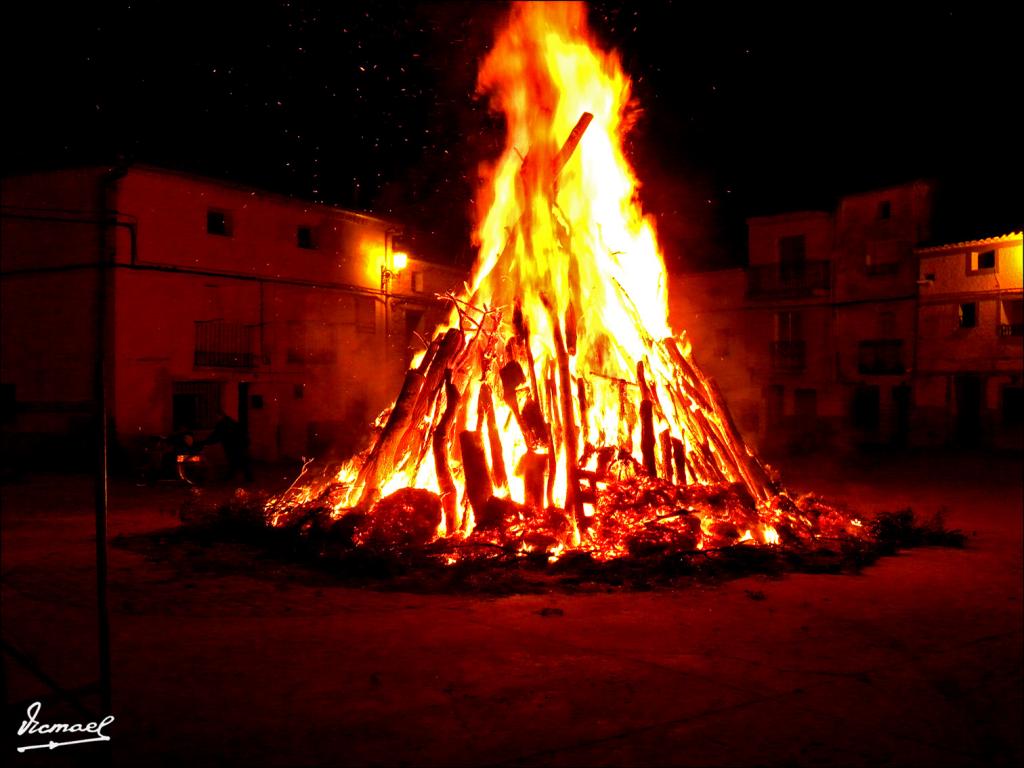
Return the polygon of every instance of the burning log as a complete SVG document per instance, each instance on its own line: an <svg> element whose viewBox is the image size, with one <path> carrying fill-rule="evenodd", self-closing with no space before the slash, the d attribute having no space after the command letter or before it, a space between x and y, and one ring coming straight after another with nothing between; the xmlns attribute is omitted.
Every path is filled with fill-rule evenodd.
<svg viewBox="0 0 1024 768"><path fill-rule="evenodd" d="M701 430L715 446L716 454L721 457L719 462L713 462L717 468L742 480L756 499L765 502L770 492L771 482L763 467L747 448L725 404L720 390L714 381L700 376L692 364L688 362L682 354L675 339L667 339L662 343L681 375L676 377L677 382L683 385L685 391L699 406L694 415ZM715 416L715 425L708 420L707 414Z"/></svg>
<svg viewBox="0 0 1024 768"><path fill-rule="evenodd" d="M640 411L641 427L641 452L643 465L649 477L657 478L657 470L655 454L655 433L653 421L653 405L649 399L644 399L641 403Z"/></svg>
<svg viewBox="0 0 1024 768"><path fill-rule="evenodd" d="M663 406L658 393L658 387L654 380L647 380L648 396L652 403L655 418L662 421L668 421L668 417Z"/></svg>
<svg viewBox="0 0 1024 768"><path fill-rule="evenodd" d="M693 443L693 449L688 455L688 462L692 467L696 476L718 483L726 482L726 478L717 464L707 438L706 437Z"/></svg>
<svg viewBox="0 0 1024 768"><path fill-rule="evenodd" d="M522 422L523 432L528 444L534 448L546 448L548 444L548 429L539 405L535 399L529 398L522 411Z"/></svg>
<svg viewBox="0 0 1024 768"><path fill-rule="evenodd" d="M641 391L641 398L648 400L650 399L650 395L645 373L645 369L644 362L641 360L636 362L637 383Z"/></svg>
<svg viewBox="0 0 1024 768"><path fill-rule="evenodd" d="M570 302L565 312L565 344L567 353L572 356L575 356L577 352L577 329L576 316L573 304Z"/></svg>
<svg viewBox="0 0 1024 768"><path fill-rule="evenodd" d="M749 451L735 423L722 394L720 389L714 379L708 378L707 383L712 393L718 414L726 430L728 442L736 447L737 452L742 452L740 457L744 466L751 477L752 491L755 497L762 501L766 499L773 484L761 462Z"/></svg>
<svg viewBox="0 0 1024 768"><path fill-rule="evenodd" d="M547 412L546 424L549 425L546 430L548 437L548 461L545 506L552 506L554 502L554 492L557 473L558 455L555 449L556 442L560 443L562 438L559 408L558 403L557 386L555 382L554 365L550 359L545 362L544 368L545 404Z"/></svg>
<svg viewBox="0 0 1024 768"><path fill-rule="evenodd" d="M662 348L666 350L675 369L675 378L676 382L690 398L696 401L699 407L707 411L712 410L707 394L699 383L701 379L689 362L683 356L674 338L667 338L662 341Z"/></svg>
<svg viewBox="0 0 1024 768"><path fill-rule="evenodd" d="M637 379L642 398L640 409L641 433L641 453L643 465L648 476L654 478L658 477L655 451L656 441L654 423L655 398L653 385L648 383L645 371L644 361L636 362ZM670 467L667 473L671 476Z"/></svg>
<svg viewBox="0 0 1024 768"><path fill-rule="evenodd" d="M509 362L500 370L499 375L502 385L502 399L512 412L520 426L521 431L526 435L526 431L522 424L522 418L518 402L517 390L526 380L525 376L519 363L513 360Z"/></svg>
<svg viewBox="0 0 1024 768"><path fill-rule="evenodd" d="M462 430L459 434L459 441L461 449L462 463L465 479L466 496L476 516L483 514L485 506L492 494L491 483L491 476L489 471L481 437L479 431Z"/></svg>
<svg viewBox="0 0 1024 768"><path fill-rule="evenodd" d="M539 403L541 399L537 380L535 362L530 341L530 330L529 325L523 314L520 302L517 298L513 316L513 324L516 331L516 335L525 352L528 373L533 399Z"/></svg>
<svg viewBox="0 0 1024 768"><path fill-rule="evenodd" d="M531 448L548 447L549 441L547 424L540 409L537 398L529 397L524 407L519 409L517 391L519 386L525 382L526 378L518 362L511 361L502 368L499 375L502 383L502 400L510 409L527 443Z"/></svg>
<svg viewBox="0 0 1024 768"><path fill-rule="evenodd" d="M665 479L669 481L673 481L672 442L671 432L666 428L659 435L659 444L661 452L661 458ZM685 477L674 481L680 484L685 484Z"/></svg>
<svg viewBox="0 0 1024 768"><path fill-rule="evenodd" d="M671 438L672 450L672 454L675 471L676 483L683 486L687 483L686 468L686 461L687 463L685 444L677 438Z"/></svg>
<svg viewBox="0 0 1024 768"><path fill-rule="evenodd" d="M446 531L453 532L457 529L457 490L449 467L448 448L450 440L450 428L454 418L460 397L460 393L453 383L451 369L446 369L444 374L446 406L444 412L433 433L432 443L434 462L446 524Z"/></svg>
<svg viewBox="0 0 1024 768"><path fill-rule="evenodd" d="M557 184L557 179L568 160L573 154L581 139L583 134L592 121L594 116L588 112L583 112L570 134L556 155L553 161L553 167L552 182Z"/></svg>
<svg viewBox="0 0 1024 768"><path fill-rule="evenodd" d="M633 444L633 434L636 418L635 412L626 391L626 382L620 381L618 387L619 409L618 446L625 451L631 453Z"/></svg>
<svg viewBox="0 0 1024 768"><path fill-rule="evenodd" d="M422 424L433 407L442 390L447 371L463 346L464 336L459 329L454 328L448 330L440 342L438 349L426 369L424 383L407 420L407 428L398 445L398 456L413 456L417 458L412 464L413 468L418 467L423 457L423 451L429 439L429 430L423 429ZM387 477L389 473L384 471L386 464L376 470L376 477Z"/></svg>
<svg viewBox="0 0 1024 768"><path fill-rule="evenodd" d="M583 443L587 445L590 441L588 420L587 416L588 412L588 406L586 388L586 381L580 376L577 380L577 396L580 414L581 432Z"/></svg>
<svg viewBox="0 0 1024 768"><path fill-rule="evenodd" d="M722 479L728 482L734 482L738 480L746 481L740 466L737 462L733 453L714 429L709 429L707 435L707 444L711 449L711 453L716 465L720 472Z"/></svg>
<svg viewBox="0 0 1024 768"><path fill-rule="evenodd" d="M470 320L470 324L476 329L450 366L453 371L453 382L462 392L470 380L489 371L492 352L495 342L496 328L490 331L485 330L485 326L489 321L493 322L498 317L498 313L490 313L486 310L477 310L485 313L480 323ZM460 420L469 414L468 409L460 409ZM462 317L468 317L468 313L462 313Z"/></svg>
<svg viewBox="0 0 1024 768"><path fill-rule="evenodd" d="M548 460L545 454L529 451L523 456L517 468L517 474L524 479L525 502L527 506L542 509L544 505L545 486L544 481L545 470Z"/></svg>
<svg viewBox="0 0 1024 768"><path fill-rule="evenodd" d="M400 444L410 424L415 424L415 415L418 405L429 391L428 378L434 362L443 351L445 357L451 356L452 340L459 333L453 329L447 332L442 340L434 339L417 368L408 372L394 407L357 481L357 486L365 488L362 502L374 501L377 494L377 477L389 475L393 468Z"/></svg>
<svg viewBox="0 0 1024 768"><path fill-rule="evenodd" d="M572 399L572 383L570 378L568 356L556 314L549 304L554 330L554 342L560 382L563 442L565 454L567 481L565 509L575 515L576 523L582 522L583 514L582 504L577 499L579 481L578 474L577 436L574 418L574 409ZM573 336L575 345L575 330L573 326Z"/></svg>
<svg viewBox="0 0 1024 768"><path fill-rule="evenodd" d="M480 387L478 409L480 415L478 419L481 429L486 427L491 457L491 475L495 489L507 489L508 483L500 434L497 427L491 388L487 382L483 382Z"/></svg>
<svg viewBox="0 0 1024 768"><path fill-rule="evenodd" d="M546 420L549 425L553 439L557 441L563 437L563 416L560 406L559 388L556 379L556 366L553 360L547 360L544 366L544 402L546 413Z"/></svg>

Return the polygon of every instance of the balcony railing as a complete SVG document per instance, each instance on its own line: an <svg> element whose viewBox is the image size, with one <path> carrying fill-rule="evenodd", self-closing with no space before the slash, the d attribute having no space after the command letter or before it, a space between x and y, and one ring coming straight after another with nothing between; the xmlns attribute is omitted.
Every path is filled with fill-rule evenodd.
<svg viewBox="0 0 1024 768"><path fill-rule="evenodd" d="M806 367L806 349L804 340L772 341L770 347L771 367L774 372L793 373L803 371Z"/></svg>
<svg viewBox="0 0 1024 768"><path fill-rule="evenodd" d="M253 368L260 362L260 347L259 326L220 321L195 321L195 337L194 366L200 367Z"/></svg>
<svg viewBox="0 0 1024 768"><path fill-rule="evenodd" d="M903 360L903 340L897 339L877 339L861 341L859 345L859 356L858 369L861 374L882 375L901 374L905 372L905 366Z"/></svg>
<svg viewBox="0 0 1024 768"><path fill-rule="evenodd" d="M1000 324L997 330L999 337L1013 337L1024 336L1024 323L1013 323L1009 324Z"/></svg>
<svg viewBox="0 0 1024 768"><path fill-rule="evenodd" d="M797 266L783 267L777 264L750 267L748 271L748 286L747 295L751 298L799 298L830 291L831 265L829 261L809 261Z"/></svg>

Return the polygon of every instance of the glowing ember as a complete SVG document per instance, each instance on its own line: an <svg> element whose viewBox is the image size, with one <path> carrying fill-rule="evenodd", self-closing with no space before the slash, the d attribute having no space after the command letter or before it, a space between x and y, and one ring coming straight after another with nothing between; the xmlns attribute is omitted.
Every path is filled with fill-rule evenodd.
<svg viewBox="0 0 1024 768"><path fill-rule="evenodd" d="M476 229L481 253L470 287L452 299L452 317L413 363L396 402L377 419L372 444L333 477L313 482L307 473L266 508L272 525L289 525L319 509L334 518L352 517L355 543L402 548L425 544L438 537L551 554L580 549L601 560L653 548L699 550L739 543L775 545L851 533L858 529L835 511L807 502L796 504L778 491L735 427L716 386L697 368L684 332L675 336L667 325L666 276L652 223L639 209L636 179L621 146L628 127L630 84L615 54L602 52L588 34L584 6L567 3L517 4L479 73L479 88L506 117L507 148L491 170L492 203Z"/></svg>

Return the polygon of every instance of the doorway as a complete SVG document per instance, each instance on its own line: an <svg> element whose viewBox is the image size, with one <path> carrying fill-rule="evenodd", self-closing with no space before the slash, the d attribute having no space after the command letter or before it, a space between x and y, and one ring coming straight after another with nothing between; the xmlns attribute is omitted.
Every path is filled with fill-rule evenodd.
<svg viewBox="0 0 1024 768"><path fill-rule="evenodd" d="M981 436L981 413L984 393L982 378L976 374L956 374L955 381L956 415L955 420L955 437L957 444L964 446L972 446L977 444Z"/></svg>
<svg viewBox="0 0 1024 768"><path fill-rule="evenodd" d="M877 438L880 425L880 387L872 385L858 385L854 392L852 407L852 418L854 427L865 441L872 441Z"/></svg>
<svg viewBox="0 0 1024 768"><path fill-rule="evenodd" d="M907 444L910 428L910 422L912 402L912 387L908 384L902 383L892 388L893 412L892 441L894 445L903 446Z"/></svg>
<svg viewBox="0 0 1024 768"><path fill-rule="evenodd" d="M242 434L248 441L249 435L249 417L250 395L250 382L238 382L238 407L237 420Z"/></svg>

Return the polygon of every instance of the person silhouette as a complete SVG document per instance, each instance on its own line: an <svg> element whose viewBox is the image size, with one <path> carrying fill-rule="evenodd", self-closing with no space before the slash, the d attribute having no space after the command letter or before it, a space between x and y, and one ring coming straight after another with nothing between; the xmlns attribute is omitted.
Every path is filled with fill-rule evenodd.
<svg viewBox="0 0 1024 768"><path fill-rule="evenodd" d="M233 481L240 472L245 483L251 483L253 479L249 454L249 436L237 421L222 410L218 410L218 419L210 436L202 442L202 446L221 443L228 463L228 479Z"/></svg>

